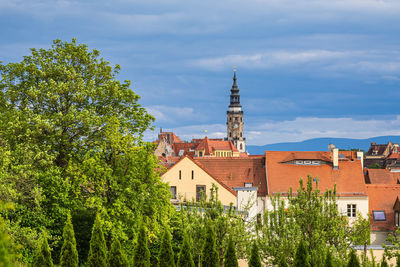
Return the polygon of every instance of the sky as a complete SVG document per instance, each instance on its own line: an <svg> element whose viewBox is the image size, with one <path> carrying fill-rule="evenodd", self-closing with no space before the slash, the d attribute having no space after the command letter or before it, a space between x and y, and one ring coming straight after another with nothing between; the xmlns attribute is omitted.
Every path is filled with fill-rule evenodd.
<svg viewBox="0 0 400 267"><path fill-rule="evenodd" d="M319 137L365 138L384 135L400 135L400 1L396 0L224 0L212 1L172 0L114 1L0 0L0 60L4 63L21 61L23 56L30 53L29 48L49 48L55 38L70 41L75 37L79 43L86 43L90 49L99 49L102 57L114 65L121 64L120 80L131 80L133 91L141 96L140 103L156 118L154 131L147 132L145 138L149 141L156 139L160 126L165 131L173 131L184 140L206 136L222 138L226 136L226 116L233 73L232 67L237 65L237 75L244 115L244 134L249 145L257 145L298 141Z"/></svg>

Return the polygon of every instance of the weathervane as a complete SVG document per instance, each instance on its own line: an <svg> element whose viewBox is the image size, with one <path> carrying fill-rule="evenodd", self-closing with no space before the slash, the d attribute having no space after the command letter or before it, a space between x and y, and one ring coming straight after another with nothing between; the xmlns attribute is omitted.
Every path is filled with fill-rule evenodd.
<svg viewBox="0 0 400 267"><path fill-rule="evenodd" d="M234 64L233 69L233 71L236 72L236 66Z"/></svg>

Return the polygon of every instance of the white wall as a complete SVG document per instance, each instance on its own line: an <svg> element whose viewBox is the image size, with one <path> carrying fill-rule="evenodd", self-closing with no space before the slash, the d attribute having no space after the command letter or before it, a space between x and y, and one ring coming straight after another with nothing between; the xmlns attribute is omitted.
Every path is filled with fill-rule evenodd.
<svg viewBox="0 0 400 267"><path fill-rule="evenodd" d="M347 205L350 204L356 204L356 209L357 213L361 213L361 214L364 218L368 218L369 206L368 200L368 196L355 196L353 197L338 197L337 201L338 205L339 212L344 215L347 216ZM349 218L350 223L354 222L356 218Z"/></svg>
<svg viewBox="0 0 400 267"><path fill-rule="evenodd" d="M257 190L255 190L250 188L246 189L247 188L240 188L242 189L237 189L237 207L239 211L247 211L248 213L248 220L252 220L257 214L258 208L257 194Z"/></svg>

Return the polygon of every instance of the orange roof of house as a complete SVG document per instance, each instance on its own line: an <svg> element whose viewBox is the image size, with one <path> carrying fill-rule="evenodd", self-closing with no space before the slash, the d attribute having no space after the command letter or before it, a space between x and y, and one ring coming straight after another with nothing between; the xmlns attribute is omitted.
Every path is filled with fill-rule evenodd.
<svg viewBox="0 0 400 267"><path fill-rule="evenodd" d="M387 158L392 159L399 159L400 157L400 153L391 153L391 155Z"/></svg>
<svg viewBox="0 0 400 267"><path fill-rule="evenodd" d="M299 180L302 179L305 183L309 174L314 178L318 177L319 182L318 184L319 188L322 192L328 189L333 189L335 184L338 195L346 196L347 195L365 195L366 193L364 177L361 160L357 160L343 159L339 160L339 168L335 170L332 166L330 152L323 152L315 151L311 152L293 151L265 151L268 186L268 194L287 193L291 187L294 192L299 188ZM302 160L300 159L315 160L319 160L327 162L326 164L316 165L297 165L286 162L294 160Z"/></svg>
<svg viewBox="0 0 400 267"><path fill-rule="evenodd" d="M400 172L391 172L390 170L386 169L367 169L366 173L367 177L367 181L368 179L371 184L388 184L386 185L393 184L397 184L400 179Z"/></svg>
<svg viewBox="0 0 400 267"><path fill-rule="evenodd" d="M198 150L205 150L204 154L206 155L210 155L214 153L214 151L219 150L224 150L228 151L239 152L238 151L231 141L227 141L216 139L210 139L206 136L197 146L195 149Z"/></svg>
<svg viewBox="0 0 400 267"><path fill-rule="evenodd" d="M180 156L186 155L188 153L190 149L194 149L196 145L195 143L188 143L184 142L186 143L176 143L172 144L172 147L174 151L175 155L177 155L178 156L180 151L183 150L183 154Z"/></svg>
<svg viewBox="0 0 400 267"><path fill-rule="evenodd" d="M238 187L244 187L245 183L252 183L254 187L258 187L258 196L266 196L267 188L265 166L265 157L239 157L207 158L199 157L193 160L198 163L211 173L213 177L217 177L222 183L226 184L229 188Z"/></svg>
<svg viewBox="0 0 400 267"><path fill-rule="evenodd" d="M400 185L384 185L368 184L366 186L367 192L369 199L369 211L371 218L371 230L395 230L394 219L394 213L393 208L396 201L397 197L400 197ZM385 221L374 221L373 216L373 211L381 211L385 211L386 219Z"/></svg>

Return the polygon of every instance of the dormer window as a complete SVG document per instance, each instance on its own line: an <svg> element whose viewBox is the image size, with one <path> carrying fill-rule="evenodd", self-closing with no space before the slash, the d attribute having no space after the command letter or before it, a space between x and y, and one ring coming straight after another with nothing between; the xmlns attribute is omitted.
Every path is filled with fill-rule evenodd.
<svg viewBox="0 0 400 267"><path fill-rule="evenodd" d="M253 183L244 183L244 187L252 187L253 185Z"/></svg>
<svg viewBox="0 0 400 267"><path fill-rule="evenodd" d="M296 160L295 163L297 165L303 165L303 161L301 160Z"/></svg>
<svg viewBox="0 0 400 267"><path fill-rule="evenodd" d="M309 160L305 160L304 163L306 165L311 165L311 162L313 161Z"/></svg>
<svg viewBox="0 0 400 267"><path fill-rule="evenodd" d="M313 160L312 163L314 165L320 165L321 162L318 160Z"/></svg>

